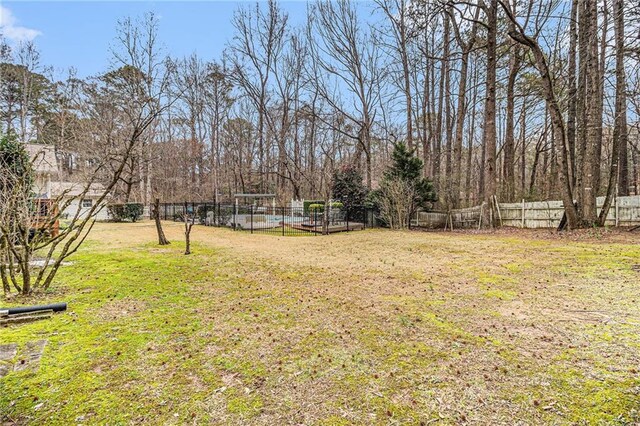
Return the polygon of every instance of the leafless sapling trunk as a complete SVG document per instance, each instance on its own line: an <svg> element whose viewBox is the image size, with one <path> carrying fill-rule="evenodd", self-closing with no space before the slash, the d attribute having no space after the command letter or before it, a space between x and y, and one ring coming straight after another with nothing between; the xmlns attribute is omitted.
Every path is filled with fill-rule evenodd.
<svg viewBox="0 0 640 426"><path fill-rule="evenodd" d="M188 206L186 202L184 205L183 219L185 228L185 255L190 255L191 253L190 247L191 247L190 233L195 222L195 211L191 214L189 214L187 208Z"/></svg>
<svg viewBox="0 0 640 426"><path fill-rule="evenodd" d="M160 218L160 201L157 197L154 202L153 211L153 216L155 223L157 233L158 237L158 245L169 245L170 243L166 237L163 230Z"/></svg>

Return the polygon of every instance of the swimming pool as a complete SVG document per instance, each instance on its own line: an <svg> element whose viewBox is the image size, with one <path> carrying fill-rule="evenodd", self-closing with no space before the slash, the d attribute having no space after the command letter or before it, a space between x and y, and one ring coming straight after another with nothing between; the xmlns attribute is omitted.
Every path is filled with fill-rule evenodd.
<svg viewBox="0 0 640 426"><path fill-rule="evenodd" d="M278 227L282 226L283 221L286 225L309 223L311 218L304 216L297 216L258 214L251 215L249 214L237 214L229 219L231 222L245 229L261 229Z"/></svg>

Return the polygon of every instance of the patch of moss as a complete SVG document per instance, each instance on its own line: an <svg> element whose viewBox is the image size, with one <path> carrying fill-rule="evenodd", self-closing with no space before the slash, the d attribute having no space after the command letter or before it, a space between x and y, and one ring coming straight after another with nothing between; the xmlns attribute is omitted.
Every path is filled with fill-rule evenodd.
<svg viewBox="0 0 640 426"><path fill-rule="evenodd" d="M228 398L227 408L230 413L239 415L244 419L256 416L260 413L264 405L260 397L256 395L237 395Z"/></svg>
<svg viewBox="0 0 640 426"><path fill-rule="evenodd" d="M516 296L516 293L512 291L506 290L494 289L490 289L492 290L487 290L483 292L483 295L488 298L494 298L505 301L513 300Z"/></svg>

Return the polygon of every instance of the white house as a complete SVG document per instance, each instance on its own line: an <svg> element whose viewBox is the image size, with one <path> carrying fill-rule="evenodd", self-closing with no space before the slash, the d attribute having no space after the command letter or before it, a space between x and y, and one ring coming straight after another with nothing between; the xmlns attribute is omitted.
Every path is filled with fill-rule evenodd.
<svg viewBox="0 0 640 426"><path fill-rule="evenodd" d="M61 219L73 218L80 208L80 217L84 217L90 209L98 200L104 191L104 186L99 183L93 183L81 199L79 195L86 189L87 182L64 180L54 147L50 145L26 144L25 147L33 162L35 177L34 191L37 198L48 199L53 199L63 196L61 203L71 199L69 206L62 211ZM106 207L102 207L96 216L96 220L105 220L109 219Z"/></svg>
<svg viewBox="0 0 640 426"><path fill-rule="evenodd" d="M25 144L25 148L32 161L35 173L35 183L34 190L37 198L47 199L52 198L52 181L59 179L59 171L54 147L49 145Z"/></svg>
<svg viewBox="0 0 640 426"><path fill-rule="evenodd" d="M80 195L86 188L86 183L62 182L52 182L52 193L54 198L64 193L63 201L71 199L71 203L62 213L62 219L68 219L72 217L80 210L79 217L84 218L93 206L97 203L104 191L104 186L99 183L95 183L91 184L88 191L80 199ZM109 218L105 202L95 217L98 220L108 220Z"/></svg>

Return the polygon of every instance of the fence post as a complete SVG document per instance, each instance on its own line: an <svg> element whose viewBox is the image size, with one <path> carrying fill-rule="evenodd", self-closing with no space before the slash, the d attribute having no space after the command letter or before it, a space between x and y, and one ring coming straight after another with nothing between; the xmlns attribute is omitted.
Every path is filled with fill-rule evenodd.
<svg viewBox="0 0 640 426"><path fill-rule="evenodd" d="M205 202L203 208L204 217L203 220L203 224L207 226L208 220L208 207L207 202Z"/></svg>
<svg viewBox="0 0 640 426"><path fill-rule="evenodd" d="M253 205L251 205L250 208L250 226L251 234L253 234Z"/></svg>
<svg viewBox="0 0 640 426"><path fill-rule="evenodd" d="M524 230L525 224L525 201L526 200L522 199L522 203L521 218L521 228L523 228Z"/></svg>
<svg viewBox="0 0 640 426"><path fill-rule="evenodd" d="M500 226L502 226L502 218L499 204L496 195L493 196L494 200L496 209L496 213L497 211Z"/></svg>
<svg viewBox="0 0 640 426"><path fill-rule="evenodd" d="M366 228L367 216L367 212L366 207L362 207L363 211L362 210L363 216L363 230L367 229Z"/></svg>
<svg viewBox="0 0 640 426"><path fill-rule="evenodd" d="M345 216L346 218L346 230L348 233L350 229L349 228L349 213L348 209Z"/></svg>
<svg viewBox="0 0 640 426"><path fill-rule="evenodd" d="M282 236L285 236L285 212L284 207L281 207L282 211Z"/></svg>

